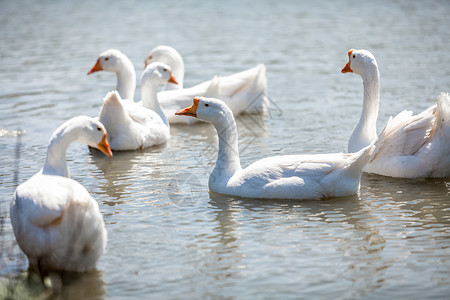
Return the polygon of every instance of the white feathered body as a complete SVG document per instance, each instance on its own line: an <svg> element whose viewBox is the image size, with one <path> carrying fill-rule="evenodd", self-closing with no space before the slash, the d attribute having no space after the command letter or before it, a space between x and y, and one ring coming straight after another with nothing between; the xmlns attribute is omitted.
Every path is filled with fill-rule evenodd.
<svg viewBox="0 0 450 300"><path fill-rule="evenodd" d="M98 259L105 249L107 240L107 234L102 216L99 211L98 205L84 187L72 179L55 175L43 175L40 171L18 187L13 197L10 208L11 221L16 239L20 247L27 256L31 266L37 266L56 270L83 271L93 269Z"/></svg>
<svg viewBox="0 0 450 300"><path fill-rule="evenodd" d="M156 112L128 100L121 100L118 92L111 92L105 97L105 101L99 114L99 120L106 128L108 132L108 141L112 150L132 150L141 149L164 143L170 139L170 129Z"/></svg>
<svg viewBox="0 0 450 300"><path fill-rule="evenodd" d="M206 81L192 87L183 89L163 91L158 93L158 100L170 123L190 123L197 122L199 119L189 118L185 118L175 115L175 112L191 104L194 97L201 96L211 98L219 98L227 104L235 116L243 112L250 113L257 113L266 112L269 106L266 72L266 68L262 63L254 68L227 76L215 76L212 80Z"/></svg>
<svg viewBox="0 0 450 300"><path fill-rule="evenodd" d="M275 198L298 199L311 199L346 196L356 194L359 190L362 169L371 156L373 144L354 154L337 153L333 154L295 155L278 156L265 158L255 162L246 168L238 171L231 178L221 177L213 172L210 177L210 190L220 193L252 198Z"/></svg>
<svg viewBox="0 0 450 300"><path fill-rule="evenodd" d="M437 104L430 107L418 115L414 115L411 111L403 111L393 118L391 117L383 129L378 135L375 153L364 169L365 172L395 177L408 178L426 178L437 177L444 178L450 176L450 97L448 93L441 93L438 98ZM378 67L375 57L369 51L352 49L348 51L349 60L342 70L343 74L350 72L360 75L363 80L364 92L363 108L360 119L349 140L348 151L354 153L371 142L376 137L376 122L378 115L380 96L380 83Z"/></svg>
<svg viewBox="0 0 450 300"><path fill-rule="evenodd" d="M193 100L193 105L177 112L181 116L195 117L213 124L217 132L219 145L216 162L209 179L209 187L211 191L223 194L251 198L280 199L312 199L353 195L359 192L360 180L363 168L372 155L374 148L374 142L355 153L346 154L341 153L306 155L292 155L269 157L257 161L243 170L240 163L238 144L238 133L236 121L230 108L220 99L200 97Z"/></svg>
<svg viewBox="0 0 450 300"><path fill-rule="evenodd" d="M412 111L403 111L393 118L391 117L383 129L379 134L379 139L376 145L376 152L364 169L367 172L388 176L409 178L422 177L430 178L435 177L450 177L450 96L446 93L440 93L437 104L430 107L418 115L413 115Z"/></svg>

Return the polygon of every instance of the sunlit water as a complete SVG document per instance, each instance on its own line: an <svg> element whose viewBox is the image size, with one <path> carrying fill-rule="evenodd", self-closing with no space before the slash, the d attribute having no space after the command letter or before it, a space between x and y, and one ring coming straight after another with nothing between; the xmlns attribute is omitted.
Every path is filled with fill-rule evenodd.
<svg viewBox="0 0 450 300"><path fill-rule="evenodd" d="M264 1L89 1L1 1L0 6L0 150L2 165L0 176L0 296L6 288L17 295L45 295L44 287L27 285L20 273L27 268L27 261L15 242L9 220L9 206L14 188L42 168L47 143L52 131L67 119L81 114L95 116L101 107L102 97L115 86L115 75L102 72L87 76L99 53L109 48L118 48L129 56L140 75L147 52L158 44L172 45L183 55L186 66L185 86L190 86L218 74L230 74L264 63L267 67L271 110L267 116L239 116L238 121L242 165L246 166L259 158L282 154L321 153L345 151L350 134L359 117L362 103L362 81L356 74L340 74L350 48L368 49L376 56L381 72L381 99L378 126L379 130L390 116L406 108L418 113L433 104L440 91L450 91L450 3L446 1ZM450 179L409 180L363 175L359 196L319 201L277 201L240 199L209 193L207 183L216 155L216 133L209 124L189 126L172 126L172 140L165 145L139 152L116 152L111 160L82 145L72 145L67 155L72 178L84 185L99 203L109 236L107 251L100 259L97 272L63 279L63 296L75 299L101 298L210 299L331 299L335 298L394 299L448 298L450 291Z"/></svg>

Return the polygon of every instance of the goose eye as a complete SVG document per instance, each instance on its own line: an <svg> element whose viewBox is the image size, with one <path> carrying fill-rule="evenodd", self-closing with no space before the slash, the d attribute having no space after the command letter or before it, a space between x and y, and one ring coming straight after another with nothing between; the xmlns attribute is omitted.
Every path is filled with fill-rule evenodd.
<svg viewBox="0 0 450 300"><path fill-rule="evenodd" d="M109 59L109 57L107 57L106 56L105 61L108 61Z"/></svg>
<svg viewBox="0 0 450 300"><path fill-rule="evenodd" d="M210 105L207 103L203 105L206 107L208 107Z"/></svg>
<svg viewBox="0 0 450 300"><path fill-rule="evenodd" d="M354 54L353 57L354 58L357 56Z"/></svg>
<svg viewBox="0 0 450 300"><path fill-rule="evenodd" d="M167 69L165 68L162 70L165 72L167 72Z"/></svg>
<svg viewBox="0 0 450 300"><path fill-rule="evenodd" d="M99 131L101 131L103 130L99 127L97 127L98 132Z"/></svg>

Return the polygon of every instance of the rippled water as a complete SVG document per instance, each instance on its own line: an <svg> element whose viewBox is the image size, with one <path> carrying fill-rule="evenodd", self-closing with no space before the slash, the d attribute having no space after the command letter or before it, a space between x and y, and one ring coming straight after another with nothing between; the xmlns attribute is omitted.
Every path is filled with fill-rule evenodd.
<svg viewBox="0 0 450 300"><path fill-rule="evenodd" d="M43 166L47 142L53 130L70 117L82 114L97 116L104 95L115 86L114 74L102 72L87 76L99 53L109 48L120 48L135 64L139 77L147 51L159 44L172 45L183 55L186 66L185 86L190 86L217 74L230 74L264 63L267 67L271 110L267 116L239 116L238 121L240 140L241 162L245 166L262 157L281 154L320 153L345 151L350 134L359 117L362 103L362 81L357 75L340 73L350 48L369 49L376 57L381 71L381 95L379 128L393 115L406 108L418 112L430 106L441 91L450 91L450 5L448 1L270 1L123 1L119 3L108 1L2 1L0 5L0 152L2 163L0 175L0 295L7 285L15 295L44 293L42 286L29 286L20 274L28 262L14 241L8 211L13 190ZM342 298L397 299L447 298L450 292L450 179L408 180L364 175L359 196L319 201L266 201L226 197L208 192L207 181L216 157L216 133L209 124L191 126L173 126L171 140L165 145L139 152L115 153L111 160L80 145L72 145L67 155L72 178L83 184L98 201L109 235L107 253L100 259L97 272L63 278L63 296L75 299L85 298L230 299Z"/></svg>

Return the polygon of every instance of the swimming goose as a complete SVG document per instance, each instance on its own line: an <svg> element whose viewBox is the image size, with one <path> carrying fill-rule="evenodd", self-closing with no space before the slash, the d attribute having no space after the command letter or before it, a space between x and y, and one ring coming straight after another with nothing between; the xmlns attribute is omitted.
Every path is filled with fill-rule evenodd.
<svg viewBox="0 0 450 300"><path fill-rule="evenodd" d="M177 83L171 74L170 66L162 63L153 63L148 65L141 78L141 104L121 99L119 93L115 91L108 93L104 99L104 103L99 114L99 121L103 123L108 131L108 140L112 150L132 150L141 149L165 143L170 139L170 128L169 123L159 104L157 97L157 91L158 85L167 82Z"/></svg>
<svg viewBox="0 0 450 300"><path fill-rule="evenodd" d="M160 45L152 49L145 60L145 67L149 64L153 62L162 62L168 65L172 68L172 72L178 83L177 85L169 83L162 86L162 90L182 89L184 86L184 74L185 70L184 66L184 62L180 54L173 48L169 46Z"/></svg>
<svg viewBox="0 0 450 300"><path fill-rule="evenodd" d="M162 109L170 123L191 123L197 121L197 119L189 119L176 116L175 112L189 105L192 101L193 97L198 96L219 97L229 105L235 115L244 112L264 112L268 107L266 67L261 64L256 67L239 73L221 77L215 76L212 80L206 81L189 88L162 91L158 93L158 99ZM117 90L123 99L133 100L135 88L136 90L135 70L130 60L121 51L112 49L104 52L99 56L95 65L88 73L89 74L103 70L116 73L117 77Z"/></svg>
<svg viewBox="0 0 450 300"><path fill-rule="evenodd" d="M341 153L308 155L291 155L268 157L255 162L245 169L241 168L238 149L238 134L235 120L231 111L225 103L217 99L198 97L193 100L193 105L177 112L180 115L195 117L213 124L218 134L219 140L219 149L216 163L209 179L209 189L214 192L230 195L252 198L305 199L311 199L352 195L358 193L362 168L369 159L373 148L373 143L355 154L345 154Z"/></svg>
<svg viewBox="0 0 450 300"><path fill-rule="evenodd" d="M114 72L117 77L117 82L116 89L123 100L124 99L134 101L134 97L136 86L136 73L133 64L129 58L120 51L116 49L109 49L109 50L102 52L99 56L95 64L90 70L87 74L91 74L95 72L101 71Z"/></svg>
<svg viewBox="0 0 450 300"><path fill-rule="evenodd" d="M261 64L256 67L242 72L236 73L226 76L219 76L220 80L217 84L217 88L214 94L210 92L207 94L205 89L209 86L211 80L203 82L195 86L202 86L204 91L197 91L196 96L202 96L219 98L229 105L235 115L242 112L249 113L259 113L267 111L269 104L267 94L267 81L265 73L265 66ZM154 48L150 51L145 61L145 65L155 61L160 61L170 65L175 77L180 84L178 86L170 85L165 86L166 90L178 89L183 88L184 74L184 63L180 54L173 47L161 45ZM245 84L250 84L251 88L245 88ZM190 104L183 103L183 107ZM254 78L259 78L255 83ZM190 96L189 102L193 99ZM246 93L242 93L243 88ZM169 116L174 114L170 112Z"/></svg>
<svg viewBox="0 0 450 300"><path fill-rule="evenodd" d="M95 119L84 116L79 116L71 119L60 126L53 134L48 145L46 159L43 167L39 172L17 187L10 206L10 216L13 229L18 245L28 257L30 269L39 272L45 270L85 271L95 268L96 262L105 249L107 240L107 232L97 203L83 186L70 178L65 158L66 150L71 143L78 142L97 148L111 158L112 154L106 138L107 134L103 125Z"/></svg>
<svg viewBox="0 0 450 300"><path fill-rule="evenodd" d="M408 178L425 177L450 177L450 97L448 93L441 93L438 97L437 103L416 116L410 111L403 111L393 118L391 117L378 136L375 153L365 167L363 171L387 176ZM349 60L342 70L342 73L352 72L361 76L363 80L364 91L363 108L359 122L354 129L349 141L348 152L355 152L365 147L377 136L376 127L379 105L379 75L378 66L374 56L368 50L356 50L352 49L348 51Z"/></svg>

